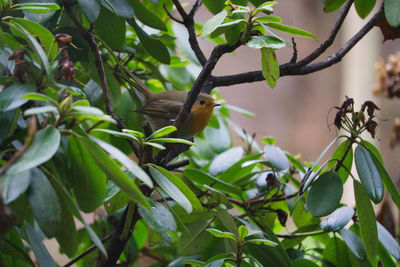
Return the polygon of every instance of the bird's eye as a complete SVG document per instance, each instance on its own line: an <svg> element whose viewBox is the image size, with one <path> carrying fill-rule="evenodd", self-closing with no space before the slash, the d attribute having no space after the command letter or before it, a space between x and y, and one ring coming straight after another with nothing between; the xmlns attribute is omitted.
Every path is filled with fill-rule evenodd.
<svg viewBox="0 0 400 267"><path fill-rule="evenodd" d="M200 105L204 105L205 104L205 100L200 100L199 104L200 102Z"/></svg>

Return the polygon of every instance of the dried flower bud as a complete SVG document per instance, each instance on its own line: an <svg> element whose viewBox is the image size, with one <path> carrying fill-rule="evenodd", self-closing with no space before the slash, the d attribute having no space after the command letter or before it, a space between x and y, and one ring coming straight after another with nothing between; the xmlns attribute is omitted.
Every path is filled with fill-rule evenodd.
<svg viewBox="0 0 400 267"><path fill-rule="evenodd" d="M366 130L370 133L372 138L375 138L375 132L377 125L377 123L375 121L371 120L367 122L366 125Z"/></svg>
<svg viewBox="0 0 400 267"><path fill-rule="evenodd" d="M372 117L374 113L375 110L380 110L380 109L373 101L367 100L369 101L365 101L364 104L367 108L367 113L369 117Z"/></svg>
<svg viewBox="0 0 400 267"><path fill-rule="evenodd" d="M60 33L55 35L55 39L56 39L59 49L65 48L67 44L71 44L72 42L72 36L69 35L64 33Z"/></svg>
<svg viewBox="0 0 400 267"><path fill-rule="evenodd" d="M342 111L340 110L336 113L334 121L334 125L336 126L338 130L340 130L342 126L342 120L341 122L342 116Z"/></svg>
<svg viewBox="0 0 400 267"><path fill-rule="evenodd" d="M61 79L69 81L71 81L75 80L75 68L76 70L74 63L68 58L70 57L62 57L59 62L59 65L61 69L62 75L61 74Z"/></svg>
<svg viewBox="0 0 400 267"><path fill-rule="evenodd" d="M26 51L22 49L18 49L7 59L9 60L13 60L15 61L14 76L22 83L26 83L28 82L27 75L28 69L27 71L28 65L25 59L25 57Z"/></svg>
<svg viewBox="0 0 400 267"><path fill-rule="evenodd" d="M288 214L284 211L280 209L276 210L278 217L278 219L280 223L282 226L286 226L287 218L288 218Z"/></svg>

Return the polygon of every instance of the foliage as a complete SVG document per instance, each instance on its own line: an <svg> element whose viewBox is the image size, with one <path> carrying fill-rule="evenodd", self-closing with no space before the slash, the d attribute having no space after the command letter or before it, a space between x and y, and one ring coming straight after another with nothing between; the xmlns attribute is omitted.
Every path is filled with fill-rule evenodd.
<svg viewBox="0 0 400 267"><path fill-rule="evenodd" d="M190 13L186 13L177 0L86 0L10 1L0 0L0 120L2 126L0 130L0 266L35 266L35 260L42 266L58 266L43 244L45 238L56 238L61 251L79 266L111 266L117 261L135 264L140 252L158 261L154 266L184 266L331 266L376 265L378 261L387 266L395 266L400 258L400 246L386 228L376 221L373 205L382 202L385 187L400 210L400 196L384 165L378 150L362 136L366 131L374 138L377 124L374 120L379 107L367 100L357 112L350 98L337 109L334 125L347 133L334 139L314 162L310 163L279 148L273 138L264 138L263 148L231 121L229 112L238 111L251 116L248 112L226 104L216 90L211 94L223 105L214 114L207 128L194 141L177 138L174 134L183 115L179 115L173 125L152 132L142 126L143 118L133 111L139 107L141 100L135 89L140 78L154 92L192 89L185 104L196 97L220 57L242 45L261 51L261 74L269 86L274 87L282 72L274 52L291 44L275 32L316 39L314 35L299 28L282 24L283 19L272 14L277 2L259 0L203 1L208 10L214 15L201 27L192 20L200 2L195 3ZM400 25L399 0L385 0L384 10L388 23L393 26ZM208 38L218 44L208 61L197 46L195 28L202 38ZM354 184L355 208L340 203L345 182ZM360 17L367 17L376 1L357 1L353 2ZM103 207L107 214L88 224L81 214L95 212ZM331 12L345 4L345 0L323 0L325 11ZM170 163L167 159L171 152L181 146L192 146L189 150ZM238 132L245 141L243 146L233 146L228 127ZM182 21L171 14L174 6L182 17ZM353 156L359 180L352 172ZM77 230L75 219L85 226ZM312 58L300 64L300 68L311 62ZM189 45L182 24L189 33ZM335 143L338 148L328 157ZM292 229L287 235L286 224ZM297 64L295 55L292 64Z"/></svg>

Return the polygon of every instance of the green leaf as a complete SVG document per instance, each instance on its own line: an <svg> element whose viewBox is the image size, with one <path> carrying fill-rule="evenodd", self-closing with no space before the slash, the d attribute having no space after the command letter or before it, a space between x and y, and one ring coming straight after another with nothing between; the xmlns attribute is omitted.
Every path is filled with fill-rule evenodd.
<svg viewBox="0 0 400 267"><path fill-rule="evenodd" d="M242 225L240 225L238 229L238 233L239 239L244 240L248 234L248 230L246 226Z"/></svg>
<svg viewBox="0 0 400 267"><path fill-rule="evenodd" d="M355 8L359 16L364 19L372 10L375 5L376 1L377 0L354 0Z"/></svg>
<svg viewBox="0 0 400 267"><path fill-rule="evenodd" d="M41 106L28 109L24 112L24 116L30 116L45 113L51 112L52 113L58 114L58 111L56 107L54 106L48 105L46 106Z"/></svg>
<svg viewBox="0 0 400 267"><path fill-rule="evenodd" d="M132 139L138 142L139 142L139 139L134 135L128 133L116 131L108 129L94 129L90 132L102 132L110 134L117 137Z"/></svg>
<svg viewBox="0 0 400 267"><path fill-rule="evenodd" d="M398 27L400 24L400 0L385 0L384 3L384 10L386 19L390 26L391 25L393 27Z"/></svg>
<svg viewBox="0 0 400 267"><path fill-rule="evenodd" d="M148 138L149 139L162 137L167 135L171 133L176 131L177 130L176 127L172 126L167 126L153 132Z"/></svg>
<svg viewBox="0 0 400 267"><path fill-rule="evenodd" d="M166 23L161 20L158 16L147 9L140 1L134 0L129 0L129 1L133 8L135 15L135 17L139 20L144 24L153 28L158 29L163 31L167 31L166 24Z"/></svg>
<svg viewBox="0 0 400 267"><path fill-rule="evenodd" d="M220 12L225 6L225 0L203 0L202 2L211 13L216 14Z"/></svg>
<svg viewBox="0 0 400 267"><path fill-rule="evenodd" d="M161 173L171 182L181 191L190 202L193 208L198 211L202 211L203 209L202 205L196 196L188 186L180 179L167 170L161 167L154 165L155 168Z"/></svg>
<svg viewBox="0 0 400 267"><path fill-rule="evenodd" d="M312 261L310 260L308 260L304 258L297 258L290 263L292 263L292 267L315 267L320 266L318 265Z"/></svg>
<svg viewBox="0 0 400 267"><path fill-rule="evenodd" d="M280 17L276 16L266 16L262 17L258 17L253 20L263 24L271 23L275 22L276 23L281 23L282 21L282 19Z"/></svg>
<svg viewBox="0 0 400 267"><path fill-rule="evenodd" d="M38 223L41 229L45 234L49 238L56 236L62 221L61 210L59 200L56 193L44 174L38 169L36 168L31 171L32 176L31 183L28 193L28 198L30 206L32 210L33 215Z"/></svg>
<svg viewBox="0 0 400 267"><path fill-rule="evenodd" d="M77 205L74 201L69 193L66 189L54 175L47 171L46 172L46 173L53 187L56 191L60 199L61 198L62 198L64 202L69 209L72 214L81 222L82 222L85 228L91 239L95 245L101 252L101 253L107 257L107 253L103 244L99 237L96 234L93 230L86 222L82 216L79 209Z"/></svg>
<svg viewBox="0 0 400 267"><path fill-rule="evenodd" d="M280 75L279 65L276 56L274 49L270 48L265 48L265 47L260 49L261 53L261 57L262 71L263 76L266 80L268 84L271 88L274 88Z"/></svg>
<svg viewBox="0 0 400 267"><path fill-rule="evenodd" d="M119 16L128 19L132 18L134 14L133 11L132 7L128 0L100 0L102 5L107 8L111 11L116 13Z"/></svg>
<svg viewBox="0 0 400 267"><path fill-rule="evenodd" d="M166 148L166 147L160 144L152 142L143 142L144 145L147 145L152 146L160 150L165 150Z"/></svg>
<svg viewBox="0 0 400 267"><path fill-rule="evenodd" d="M47 75L51 80L52 76L52 75L49 61L46 54L43 49L41 45L36 39L29 31L25 29L23 25L21 25L16 21L14 20L9 22L15 27L12 27L22 34L27 41L31 47L31 48L37 55L40 59L44 69Z"/></svg>
<svg viewBox="0 0 400 267"><path fill-rule="evenodd" d="M51 257L45 246L43 244L40 238L28 222L25 222L25 229L27 236L29 244L30 244L34 254L40 266L52 267L56 267L57 266L53 259Z"/></svg>
<svg viewBox="0 0 400 267"><path fill-rule="evenodd" d="M52 59L56 57L57 53L58 46L54 36L53 35L50 31L43 26L33 21L21 18L14 18L9 21L12 23L20 25L26 30L33 36L39 39L41 44L42 44L48 56Z"/></svg>
<svg viewBox="0 0 400 267"><path fill-rule="evenodd" d="M315 217L320 217L328 215L336 209L341 199L343 191L343 186L340 177L336 172L332 171L333 172L327 172L321 175L313 184L307 196L307 207L311 214Z"/></svg>
<svg viewBox="0 0 400 267"><path fill-rule="evenodd" d="M174 178L170 179L171 178L170 176L166 177L160 170L155 168L155 166L150 166L149 170L152 176L159 186L173 199L183 208L184 208L186 212L190 214L191 213L193 208L191 203L187 197L187 196L179 189L184 187L177 188L179 187L174 182L170 181L175 179ZM197 199L195 196L193 197ZM182 181L179 182L183 183Z"/></svg>
<svg viewBox="0 0 400 267"><path fill-rule="evenodd" d="M16 4L12 5L12 9L17 10L21 10L30 12L35 13L46 13L52 11L56 11L60 9L60 6L56 4L52 3L18 3L20 4Z"/></svg>
<svg viewBox="0 0 400 267"><path fill-rule="evenodd" d="M201 37L204 38L208 36L209 35L221 25L225 19L228 13L226 10L224 10L214 16L210 19L203 25Z"/></svg>
<svg viewBox="0 0 400 267"><path fill-rule="evenodd" d="M346 1L347 0L322 0L322 1L324 4L324 11L327 12L331 12L335 11L341 7Z"/></svg>
<svg viewBox="0 0 400 267"><path fill-rule="evenodd" d="M362 261L366 259L367 254L365 248L365 247L362 241L356 234L349 230L345 229L341 229L339 232L348 247L356 257Z"/></svg>
<svg viewBox="0 0 400 267"><path fill-rule="evenodd" d="M172 241L172 237L168 233L167 231L177 231L177 226L173 216L169 210L160 203L153 203L152 213L145 209L141 207L139 209L139 213L149 228L153 229L157 233L163 236Z"/></svg>
<svg viewBox="0 0 400 267"><path fill-rule="evenodd" d="M23 154L10 168L6 174L13 174L27 170L37 166L47 161L57 152L60 142L60 134L56 128L48 126L48 128L42 129L36 133L35 139L33 142Z"/></svg>
<svg viewBox="0 0 400 267"><path fill-rule="evenodd" d="M377 221L378 238L380 242L391 255L397 259L395 260L400 260L400 247L398 243L386 228L378 222Z"/></svg>
<svg viewBox="0 0 400 267"><path fill-rule="evenodd" d="M212 228L207 229L205 230L210 233L214 236L218 238L228 238L236 241L237 239L233 233L228 232L224 232L220 230Z"/></svg>
<svg viewBox="0 0 400 267"><path fill-rule="evenodd" d="M248 45L250 48L259 49L264 47L269 48L278 49L282 48L286 46L286 43L275 37L269 36L259 36L252 38L248 43Z"/></svg>
<svg viewBox="0 0 400 267"><path fill-rule="evenodd" d="M94 23L97 19L100 13L100 5L99 0L78 0L78 2L84 14L90 23Z"/></svg>
<svg viewBox="0 0 400 267"><path fill-rule="evenodd" d="M352 207L344 206L336 210L327 218L322 221L320 225L321 225L321 229L328 231L334 231L334 232L338 231L344 227L352 218L354 214L354 210Z"/></svg>
<svg viewBox="0 0 400 267"><path fill-rule="evenodd" d="M389 267L397 267L398 265L393 258L381 243L379 243L379 249L378 253L379 259L382 264L382 266Z"/></svg>
<svg viewBox="0 0 400 267"><path fill-rule="evenodd" d="M362 186L358 181L354 180L353 184L354 188L356 203L356 208L359 220L361 237L365 244L368 256L370 260L374 261L377 255L378 249L378 236L376 219L372 205L369 199Z"/></svg>
<svg viewBox="0 0 400 267"><path fill-rule="evenodd" d="M0 250L1 252L9 255L14 259L19 259L24 261L24 262L29 264L30 266L35 267L35 265L31 259L25 248L20 235L16 229L17 228L11 228L4 236L2 242L2 246ZM16 266L17 267L18 266L18 262Z"/></svg>
<svg viewBox="0 0 400 267"><path fill-rule="evenodd" d="M220 154L216 157L214 159L211 163L209 170L210 174L214 176L222 173L228 169L237 162L241 159L244 153L243 149L240 147L234 147Z"/></svg>
<svg viewBox="0 0 400 267"><path fill-rule="evenodd" d="M377 167L382 179L394 202L399 209L400 209L400 195L396 186L384 167L383 162L378 151L373 149L374 147L366 146L376 166ZM365 146L365 142L362 142L362 145Z"/></svg>
<svg viewBox="0 0 400 267"><path fill-rule="evenodd" d="M23 96L24 99L40 101L48 101L53 103L57 103L57 101L50 97L44 94L38 93L34 92L36 93L28 93L24 95Z"/></svg>
<svg viewBox="0 0 400 267"><path fill-rule="evenodd" d="M27 170L19 172L17 174L10 174L6 173L5 175L1 176L0 177L0 187L2 190L2 197L5 204L8 204L15 200L28 189L29 186L31 181L31 174L30 170Z"/></svg>
<svg viewBox="0 0 400 267"><path fill-rule="evenodd" d="M273 6L277 4L277 2L267 1L262 4L258 6L257 5L256 12L256 13L260 12L264 12L269 13L273 12Z"/></svg>
<svg viewBox="0 0 400 267"><path fill-rule="evenodd" d="M240 188L223 181L216 178L198 169L185 169L184 174L187 177L191 180L202 185L204 184L210 186L211 186L216 189L227 193L231 193L241 197L242 193L242 192Z"/></svg>
<svg viewBox="0 0 400 267"><path fill-rule="evenodd" d="M176 138L156 138L151 140L152 142L169 143L179 143L188 145L192 146L196 145L192 142L184 139Z"/></svg>
<svg viewBox="0 0 400 267"><path fill-rule="evenodd" d="M346 155L343 161L342 161L342 165L336 170L341 178L343 184L345 183L349 175L352 168L353 156L353 150L354 149L350 148ZM331 168L338 163L338 161L342 160L343 157L347 149L350 144L350 140L347 140L342 143L339 146L333 154L331 158L338 160L336 161L332 161L329 163L329 167Z"/></svg>
<svg viewBox="0 0 400 267"><path fill-rule="evenodd" d="M145 171L141 168L132 160L122 152L113 146L101 140L94 137L89 137L99 145L108 153L114 158L118 160L121 164L136 177L143 182L150 188L153 188L153 184L150 177L149 177Z"/></svg>
<svg viewBox="0 0 400 267"><path fill-rule="evenodd" d="M170 64L170 55L167 48L166 47L160 40L153 38L150 36L136 23L135 19L131 19L127 21L131 25L135 31L141 43L141 44L146 51L151 56L162 63L166 64Z"/></svg>
<svg viewBox="0 0 400 267"><path fill-rule="evenodd" d="M98 208L103 202L105 196L106 186L106 177L104 173L91 156L86 148L76 136L70 136L68 140L68 150L69 158L71 161L72 170L71 185L74 191L74 194L81 210L87 213L92 212Z"/></svg>
<svg viewBox="0 0 400 267"><path fill-rule="evenodd" d="M98 165L117 186L123 191L127 194L132 201L141 205L150 210L152 210L147 200L143 194L140 190L135 184L120 168L97 144L92 142L88 138L80 137L80 141L84 144L89 153L94 159Z"/></svg>
<svg viewBox="0 0 400 267"><path fill-rule="evenodd" d="M370 199L374 201L374 203L378 203L382 200L383 196L383 191L384 191L382 179L378 170L370 154L367 149L360 145L355 148L355 163L357 168L357 172L360 178L361 182L366 192Z"/></svg>
<svg viewBox="0 0 400 267"><path fill-rule="evenodd" d="M33 84L29 83L23 84L16 83L6 88L5 88L0 91L0 112L4 112L12 110L17 108L28 102L28 100L23 98L24 94L31 93L36 91L36 86Z"/></svg>
<svg viewBox="0 0 400 267"><path fill-rule="evenodd" d="M94 23L94 27L96 32L102 40L110 46L113 50L117 50L121 48L125 41L125 36L126 28L124 19L116 15L105 8L101 7L100 15Z"/></svg>
<svg viewBox="0 0 400 267"><path fill-rule="evenodd" d="M289 169L290 165L287 157L283 151L278 147L274 145L266 145L264 148L264 155L271 164L272 166L278 170L285 170Z"/></svg>
<svg viewBox="0 0 400 267"><path fill-rule="evenodd" d="M247 242L245 243L261 244L267 245L270 246L276 246L277 244L277 243L267 239L250 239L245 241Z"/></svg>
<svg viewBox="0 0 400 267"><path fill-rule="evenodd" d="M306 31L290 26L282 24L276 23L268 23L267 26L286 33L303 37L314 39L316 39L316 36Z"/></svg>

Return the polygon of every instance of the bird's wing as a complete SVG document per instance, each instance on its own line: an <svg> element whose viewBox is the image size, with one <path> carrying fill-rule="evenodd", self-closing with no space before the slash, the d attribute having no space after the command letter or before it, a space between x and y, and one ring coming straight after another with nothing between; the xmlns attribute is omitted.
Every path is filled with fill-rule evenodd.
<svg viewBox="0 0 400 267"><path fill-rule="evenodd" d="M137 111L139 112L146 115L164 118L168 120L172 120L175 119L180 110L182 106L181 102L162 99L156 99L152 101L147 103L140 109Z"/></svg>

